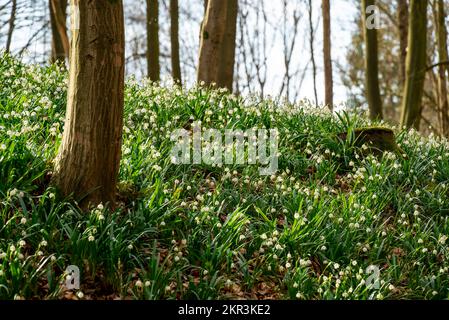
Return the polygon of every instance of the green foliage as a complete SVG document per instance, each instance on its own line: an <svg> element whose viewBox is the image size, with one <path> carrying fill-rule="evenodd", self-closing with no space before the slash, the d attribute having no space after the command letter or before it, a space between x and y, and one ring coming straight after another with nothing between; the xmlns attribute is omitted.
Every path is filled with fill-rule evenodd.
<svg viewBox="0 0 449 320"><path fill-rule="evenodd" d="M306 100L294 105L275 100L237 97L223 91L198 88L162 87L129 79L126 86L124 139L119 188L122 206L112 213L105 204L83 214L72 199L62 199L47 185L63 129L67 76L64 70L56 66L44 67L26 65L6 55L1 55L0 62L0 299L37 298L60 298L68 294L64 287L64 269L73 264L81 268L81 290L86 298L185 299L271 298L276 299L365 299L448 298L449 268L447 238L449 234L449 147L447 141L430 136L425 138L413 131L396 132L394 143L402 150L398 153L388 149L374 155L366 152L367 143L357 143L357 129L379 127L394 131L383 123L374 123L349 113L331 114L325 109L313 108ZM170 133L177 128L190 129L193 121L202 120L202 127L220 129L277 128L279 132L279 171L270 177L259 176L258 166L175 165L170 162ZM381 283L378 290L366 286L366 268L371 265L379 266Z"/></svg>

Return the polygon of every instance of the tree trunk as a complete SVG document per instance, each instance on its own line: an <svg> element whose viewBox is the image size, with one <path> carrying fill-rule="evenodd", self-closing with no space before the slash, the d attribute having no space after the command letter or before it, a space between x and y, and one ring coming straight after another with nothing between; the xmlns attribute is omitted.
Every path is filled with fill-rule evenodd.
<svg viewBox="0 0 449 320"><path fill-rule="evenodd" d="M314 37L313 16L313 7L312 0L308 0L308 10L309 26L309 30L310 34L309 41L311 57L312 68L313 82L315 105L318 106L318 98L316 81L317 75L317 70L315 58L314 45Z"/></svg>
<svg viewBox="0 0 449 320"><path fill-rule="evenodd" d="M7 36L6 47L6 52L10 52L11 43L12 41L12 37L15 26L15 22L17 7L17 0L13 0L12 3L11 13L9 21L9 28Z"/></svg>
<svg viewBox="0 0 449 320"><path fill-rule="evenodd" d="M230 0L226 1L218 0L209 0L202 28L199 58L198 75L198 82L203 82L208 86L214 83L219 87L226 88L232 92L233 73L234 69L237 8L238 8L237 0Z"/></svg>
<svg viewBox="0 0 449 320"><path fill-rule="evenodd" d="M440 114L441 122L441 132L444 136L449 137L449 105L448 101L447 80L447 71L448 69L446 64L441 64L439 67L439 79L438 77L439 97ZM437 6L436 27L437 33L438 51L439 61L443 62L448 60L447 37L447 31L445 23L446 20L445 5L443 0L438 0Z"/></svg>
<svg viewBox="0 0 449 320"><path fill-rule="evenodd" d="M172 71L172 75L173 79L177 81L182 82L180 63L179 42L179 13L178 0L170 0L170 12L171 26L170 30L171 44L171 55Z"/></svg>
<svg viewBox="0 0 449 320"><path fill-rule="evenodd" d="M332 112L333 108L333 75L332 70L331 47L331 29L330 6L330 0L322 0L323 27L323 51L324 65L325 87L325 104Z"/></svg>
<svg viewBox="0 0 449 320"><path fill-rule="evenodd" d="M233 91L234 69L235 61L236 39L237 18L238 12L238 0L228 0L227 16L226 27L223 46L222 60L220 64L220 69L219 73L220 79L218 82L219 86L227 88L231 92Z"/></svg>
<svg viewBox="0 0 449 320"><path fill-rule="evenodd" d="M83 208L87 208L90 204L107 203L114 206L121 151L124 97L124 47L125 49L123 2L119 0L97 0L93 1L79 0L71 0L71 8L79 7L79 29L72 29L72 38L67 110L63 138L55 163L54 173L52 182L64 196L73 194Z"/></svg>
<svg viewBox="0 0 449 320"><path fill-rule="evenodd" d="M378 49L377 30L374 28L368 28L366 21L368 17L368 13L366 8L375 4L375 0L362 0L362 16L364 20L363 26L364 30L365 50L365 79L367 102L368 102L370 119L374 120L383 118L382 110L382 103L380 95L379 82L378 59Z"/></svg>
<svg viewBox="0 0 449 320"><path fill-rule="evenodd" d="M398 0L398 27L399 31L400 51L400 60L401 74L401 78L402 86L405 82L406 74L406 66L407 50L408 42L407 44L408 39L409 9L407 0Z"/></svg>
<svg viewBox="0 0 449 320"><path fill-rule="evenodd" d="M410 5L410 19L408 41L408 50L406 66L406 80L404 88L401 119L401 126L409 127L413 127L418 130L420 125L422 96L423 96L426 67L427 31L427 10L428 0L411 0Z"/></svg>
<svg viewBox="0 0 449 320"><path fill-rule="evenodd" d="M158 0L147 0L147 58L148 76L151 81L160 81L160 73L159 50L159 7Z"/></svg>
<svg viewBox="0 0 449 320"><path fill-rule="evenodd" d="M199 40L201 43L201 36L202 32L205 19L207 11L208 4L208 0L204 0L203 2L203 6L204 10L203 13L203 18L200 25Z"/></svg>
<svg viewBox="0 0 449 320"><path fill-rule="evenodd" d="M49 0L50 17L52 33L52 51L51 62L53 63L57 61L64 63L69 56L69 43L66 26L66 22L67 16L66 12L67 8L67 0Z"/></svg>

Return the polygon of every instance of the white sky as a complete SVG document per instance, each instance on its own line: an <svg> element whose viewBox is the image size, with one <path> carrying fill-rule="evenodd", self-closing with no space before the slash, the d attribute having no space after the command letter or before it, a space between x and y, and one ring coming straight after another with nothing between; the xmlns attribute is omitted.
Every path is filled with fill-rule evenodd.
<svg viewBox="0 0 449 320"><path fill-rule="evenodd" d="M345 55L351 39L351 32L354 28L353 19L358 12L352 0L331 0L332 36L332 52L334 64L334 100L336 104L347 101L346 90L341 83L337 64L346 65ZM267 45L272 48L268 55L268 72L266 94L277 95L281 84L284 69L281 37L274 37L275 43ZM315 44L315 51L317 66L317 85L318 97L320 102L324 101L322 47L322 33L321 0L313 0L315 26L317 26ZM300 29L292 61L292 68L299 66L304 67L310 59L310 53L308 39L308 18L304 8L304 1L301 1L302 17L300 21ZM15 32L13 39L13 48L20 48L27 42L29 37L43 24L37 23L31 23L31 27ZM267 1L267 10L270 14L269 19L273 23L281 23L283 19L282 0ZM298 97L314 100L312 70L308 69ZM29 55L33 57L50 49L50 34L46 34L46 43L41 39L31 44ZM180 36L195 40L200 26L187 27L180 20ZM180 5L189 5L188 0L180 0ZM288 0L290 5L294 5L300 0ZM0 32L5 34L5 27ZM190 78L185 74L184 79ZM6 1L1 0L0 4ZM297 89L293 86L292 90ZM321 22L317 25L317 21Z"/></svg>
<svg viewBox="0 0 449 320"><path fill-rule="evenodd" d="M351 42L351 32L354 27L353 21L355 16L358 12L353 1L347 0L331 0L332 56L333 62L334 98L334 104L344 103L347 99L346 88L341 84L340 77L336 62L345 65L346 61L345 55L348 47ZM322 25L321 4L321 0L313 0L314 22L320 21L320 23L316 31L314 48L317 67L317 85L318 99L320 103L324 102L324 78L322 48ZM268 88L268 92L276 92L279 85L276 80L280 81L281 74L275 70L284 70L283 62L282 45L276 45L268 56L270 57L269 66L269 73L274 75L271 87ZM307 13L304 13L301 22L304 26L303 34L299 35L304 37L304 41L298 41L293 63L303 64L310 60L308 25L308 20ZM314 94L312 68L310 68L303 82L299 96L301 98L307 98L314 102ZM282 10L280 4L281 0L268 1L272 6L269 11L273 13L279 21L282 21Z"/></svg>

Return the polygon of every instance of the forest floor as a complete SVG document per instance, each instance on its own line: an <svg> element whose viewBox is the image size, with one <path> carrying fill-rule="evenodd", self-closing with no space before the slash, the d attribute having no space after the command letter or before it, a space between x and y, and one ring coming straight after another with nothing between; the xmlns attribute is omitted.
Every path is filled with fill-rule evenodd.
<svg viewBox="0 0 449 320"><path fill-rule="evenodd" d="M402 299L449 299L449 253L447 239L449 235L449 143L434 136L424 137L413 131L401 131L382 123L372 123L354 113L332 114L305 101L293 105L281 101L236 97L223 92L194 88L164 87L128 80L126 85L124 138L118 191L121 201L119 209L111 211L106 203L83 213L73 199L63 199L49 184L53 160L60 144L65 113L67 73L56 66L42 67L27 65L3 55L0 59L0 299ZM245 130L251 128L277 129L279 138L277 171L265 176L260 174L260 165L241 165L173 164L171 153L173 143L169 136L178 128L191 129L199 120L203 128ZM373 126L393 129L397 147L373 149L369 138L360 143L356 129ZM80 268L80 290L68 290L65 271L70 264Z"/></svg>

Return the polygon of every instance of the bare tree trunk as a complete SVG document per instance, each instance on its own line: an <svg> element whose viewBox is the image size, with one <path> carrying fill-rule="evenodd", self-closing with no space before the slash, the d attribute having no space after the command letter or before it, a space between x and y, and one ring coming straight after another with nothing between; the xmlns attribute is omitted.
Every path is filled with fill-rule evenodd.
<svg viewBox="0 0 449 320"><path fill-rule="evenodd" d="M73 29L70 59L70 68L67 109L63 139L55 163L53 183L65 197L73 193L83 208L87 208L90 204L109 203L114 206L121 151L124 96L124 51L125 47L123 1L97 0L93 1L71 0L71 8L79 8L79 30Z"/></svg>
<svg viewBox="0 0 449 320"><path fill-rule="evenodd" d="M402 84L406 83L405 82L406 74L406 66L407 50L408 42L407 44L408 39L409 9L407 0L398 0L398 27L399 31L400 51L401 80Z"/></svg>
<svg viewBox="0 0 449 320"><path fill-rule="evenodd" d="M10 52L10 50L12 39L13 32L15 27L15 23L17 7L17 0L13 0L12 2L12 6L11 13L9 21L9 28L7 36L6 47L6 52Z"/></svg>
<svg viewBox="0 0 449 320"><path fill-rule="evenodd" d="M238 0L228 0L227 16L226 27L225 33L223 41L223 48L222 59L220 65L220 69L219 74L220 78L218 84L222 87L228 88L231 93L233 91L234 69L235 61L236 39L237 20L238 10Z"/></svg>
<svg viewBox="0 0 449 320"><path fill-rule="evenodd" d="M52 51L51 62L53 63L59 61L64 63L66 59L68 59L70 50L69 43L66 26L66 22L67 16L66 12L67 8L67 0L49 0L50 18L52 33Z"/></svg>
<svg viewBox="0 0 449 320"><path fill-rule="evenodd" d="M181 83L182 82L180 62L179 43L179 13L178 0L170 0L170 14L171 24L170 28L171 48L171 53L172 73L173 79Z"/></svg>
<svg viewBox="0 0 449 320"><path fill-rule="evenodd" d="M234 68L237 6L237 0L221 1L223 0L209 0L201 34L198 73L198 82L203 82L207 85L214 83L219 87L224 87L232 91L233 72Z"/></svg>
<svg viewBox="0 0 449 320"><path fill-rule="evenodd" d="M410 5L410 20L408 40L408 50L406 68L406 72L407 76L404 88L401 119L401 126L412 127L419 130L422 107L422 100L424 88L424 84L426 69L427 31L427 10L428 0L411 0Z"/></svg>
<svg viewBox="0 0 449 320"><path fill-rule="evenodd" d="M323 51L324 65L325 87L325 103L332 112L333 109L333 78L332 69L331 46L331 30L330 7L330 0L322 0L323 27Z"/></svg>
<svg viewBox="0 0 449 320"><path fill-rule="evenodd" d="M208 4L209 2L208 0L204 0L203 3L203 7L204 9L203 14L203 18L200 25L200 28L199 39L201 43L201 36L202 32L205 19L207 11Z"/></svg>
<svg viewBox="0 0 449 320"><path fill-rule="evenodd" d="M439 96L439 103L441 123L441 132L444 136L449 137L449 107L447 85L447 73L448 69L446 64L441 64L439 67L439 76L438 80ZM438 0L437 6L436 25L437 33L438 51L439 61L443 62L448 60L447 38L446 19L445 5L443 0Z"/></svg>
<svg viewBox="0 0 449 320"><path fill-rule="evenodd" d="M301 14L298 9L294 9L292 13L293 22L291 26L292 29L288 29L287 26L289 23L289 19L288 0L282 0L283 12L283 18L281 32L283 44L283 56L285 72L284 73L281 87L279 93L280 96L284 94L285 90L285 95L287 99L290 99L290 89L293 76L291 69L293 53L295 48L297 37L299 22L301 18ZM295 88L295 92L299 92L301 85ZM268 23L267 22L265 17L264 23ZM247 38L251 37L248 33Z"/></svg>
<svg viewBox="0 0 449 320"><path fill-rule="evenodd" d="M365 45L365 53L366 93L369 110L370 119L382 119L383 116L382 111L382 103L380 95L378 61L378 49L377 30L374 28L370 28L367 24L368 13L366 8L375 4L375 0L362 0L362 11Z"/></svg>
<svg viewBox="0 0 449 320"><path fill-rule="evenodd" d="M147 57L148 77L153 81L159 81L160 79L159 45L159 7L158 0L147 0Z"/></svg>
<svg viewBox="0 0 449 320"><path fill-rule="evenodd" d="M314 50L314 37L313 16L313 9L312 0L309 0L309 8L308 6L309 20L310 38L309 40L311 57L313 76L313 85L314 91L315 105L318 106L318 97L317 93L316 76L317 78L316 64Z"/></svg>

